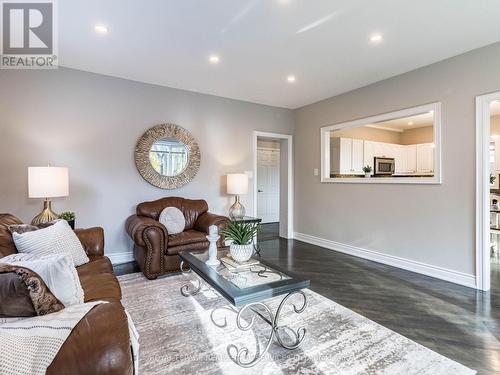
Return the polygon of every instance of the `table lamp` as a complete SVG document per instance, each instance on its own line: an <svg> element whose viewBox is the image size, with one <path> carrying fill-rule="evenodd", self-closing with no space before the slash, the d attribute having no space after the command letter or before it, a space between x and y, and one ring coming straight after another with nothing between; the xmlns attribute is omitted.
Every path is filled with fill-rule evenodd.
<svg viewBox="0 0 500 375"><path fill-rule="evenodd" d="M68 168L60 167L49 167L28 167L28 182L29 198L45 198L44 202L43 211L33 218L31 225L38 225L57 219L59 216L52 211L50 198L61 197L65 197L69 195L69 185Z"/></svg>
<svg viewBox="0 0 500 375"><path fill-rule="evenodd" d="M229 218L233 220L236 219L242 219L245 215L245 210L244 206L240 202L240 195L248 193L248 175L243 173L236 174L227 174L227 193L231 195L235 195L235 203L230 207L229 212Z"/></svg>

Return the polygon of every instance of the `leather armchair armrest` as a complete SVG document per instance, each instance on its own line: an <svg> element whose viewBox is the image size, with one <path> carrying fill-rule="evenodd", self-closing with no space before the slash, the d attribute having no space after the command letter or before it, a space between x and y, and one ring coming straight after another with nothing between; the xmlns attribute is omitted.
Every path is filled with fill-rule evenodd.
<svg viewBox="0 0 500 375"><path fill-rule="evenodd" d="M154 219L143 216L136 215L132 215L127 219L126 224L126 228L127 232L131 238L138 246L145 247L147 246L148 236L150 236L151 231L153 231L161 234L162 238L162 242L166 244L168 240L168 233L164 225Z"/></svg>
<svg viewBox="0 0 500 375"><path fill-rule="evenodd" d="M92 227L94 228L78 229L74 231L77 236L82 244L84 249L88 256L104 256L104 232L103 228L99 227Z"/></svg>
<svg viewBox="0 0 500 375"><path fill-rule="evenodd" d="M215 225L220 227L230 220L226 217L221 215L217 215L207 212L206 212L199 216L194 225L194 229L208 234L210 225Z"/></svg>

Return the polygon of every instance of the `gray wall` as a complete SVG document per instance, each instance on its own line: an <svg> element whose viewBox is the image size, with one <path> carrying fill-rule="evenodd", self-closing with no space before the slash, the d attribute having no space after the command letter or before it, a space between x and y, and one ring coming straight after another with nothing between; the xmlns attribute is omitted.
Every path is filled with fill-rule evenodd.
<svg viewBox="0 0 500 375"><path fill-rule="evenodd" d="M70 197L54 200L53 207L56 211L71 210L76 211L78 227L104 226L106 234L106 249L108 253L130 251L131 243L124 231L124 222L139 202L172 195L207 199L212 212L226 213L232 199L225 194L225 174L233 172L252 171L252 131L257 130L292 134L294 124L293 111L146 84L69 69L61 68L53 71L0 71L0 212L11 212L28 221L41 210L42 201L27 198L27 166L44 166L49 162L57 166L68 166L70 173ZM183 188L171 191L158 189L144 181L136 170L133 151L137 140L148 127L167 122L175 123L189 130L198 141L201 149L201 168L194 180ZM253 211L253 191L241 198L249 213Z"/></svg>
<svg viewBox="0 0 500 375"><path fill-rule="evenodd" d="M295 165L295 231L313 236L437 266L473 275L475 268L475 96L500 90L500 44L495 44L386 80L296 110L295 145L294 159ZM313 176L313 168L320 168L320 127L436 101L442 102L442 185L343 184L321 183L319 176Z"/></svg>

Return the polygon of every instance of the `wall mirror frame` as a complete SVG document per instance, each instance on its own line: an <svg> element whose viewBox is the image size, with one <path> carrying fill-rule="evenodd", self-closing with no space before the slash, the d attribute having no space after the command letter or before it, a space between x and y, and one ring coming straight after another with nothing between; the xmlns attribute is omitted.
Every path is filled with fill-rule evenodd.
<svg viewBox="0 0 500 375"><path fill-rule="evenodd" d="M347 183L406 184L441 184L442 180L441 151L441 102L427 104L346 122L325 126L320 129L321 139L321 183ZM425 174L412 173L400 174L395 173L387 176L373 174L366 179L362 171L356 175L346 172L342 173L334 173L339 163L333 158L337 155L340 146L336 146L340 137L334 136L342 132L349 134L353 128L367 127L388 130L383 125L398 120L424 115L432 120L433 130L429 129L429 138L432 133L432 143L426 143L428 159L433 163L432 171ZM363 161L372 160L373 151L367 152L365 147L374 143L384 144L380 142L375 142L357 139L357 150L365 155ZM406 147L398 144L394 147ZM408 121L408 125L414 123ZM380 159L381 155L374 155L380 157L376 159ZM393 164L395 159L392 155Z"/></svg>
<svg viewBox="0 0 500 375"><path fill-rule="evenodd" d="M199 147L195 139L188 130L174 124L160 124L149 129L141 136L136 145L135 150L135 163L140 174L146 181L155 186L164 189L174 189L182 187L191 181L195 176L199 170L201 157ZM166 163L176 162L176 168L166 168L153 163L152 153L165 153L169 158ZM167 149L159 149L158 144L163 144ZM170 150L169 145L176 149ZM165 172L161 173L163 169Z"/></svg>

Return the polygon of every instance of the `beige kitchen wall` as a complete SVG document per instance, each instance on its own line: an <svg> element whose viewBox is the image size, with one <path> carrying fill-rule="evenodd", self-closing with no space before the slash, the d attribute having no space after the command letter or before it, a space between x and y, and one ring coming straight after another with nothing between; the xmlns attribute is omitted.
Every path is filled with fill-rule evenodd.
<svg viewBox="0 0 500 375"><path fill-rule="evenodd" d="M450 270L466 277L473 276L475 272L475 96L500 90L500 44L497 43L429 66L297 109L295 132L296 145L294 158L295 166L295 231L315 238L375 251L384 254ZM442 102L442 185L430 185L320 183L320 177L314 175L314 169L320 168L320 127L433 102Z"/></svg>
<svg viewBox="0 0 500 375"><path fill-rule="evenodd" d="M147 84L64 68L55 70L31 71L0 70L0 212L11 212L27 222L42 209L41 199L29 199L27 195L27 166L45 166L49 162L56 166L68 166L70 177L70 197L54 199L53 207L56 212L67 210L75 211L77 227L103 226L106 232L106 253L124 253L132 251L132 244L123 228L126 219L140 202L170 196L206 199L212 212L226 215L233 198L225 193L225 177L226 173L253 171L253 130L291 134L294 126L293 111ZM201 152L201 165L198 173L191 183L176 190L162 190L147 183L137 172L134 161L134 148L138 139L148 128L161 123L174 123L189 130L199 144ZM249 194L241 197L249 215L253 213L253 191L251 187Z"/></svg>
<svg viewBox="0 0 500 375"><path fill-rule="evenodd" d="M401 144L406 145L416 144L429 143L433 143L433 126L427 126L413 129L408 129L401 133Z"/></svg>

